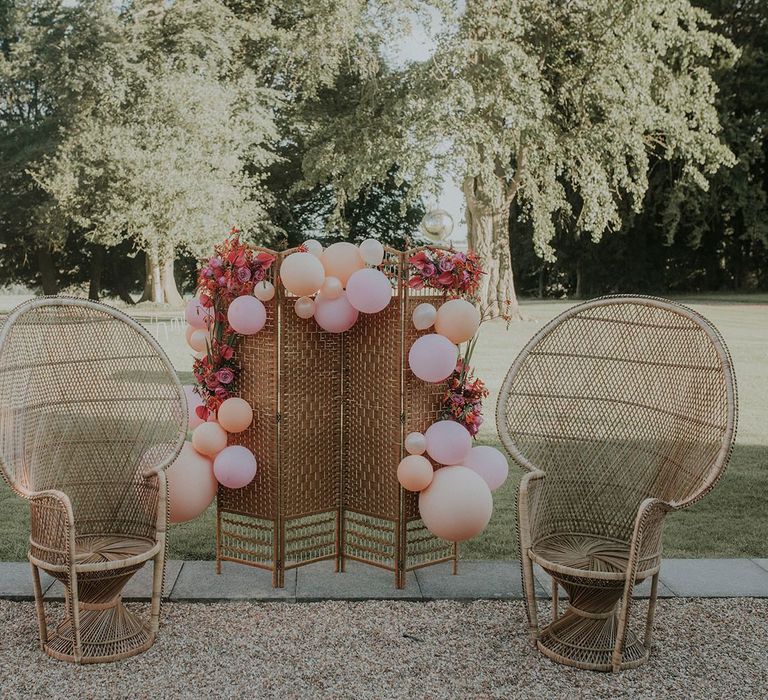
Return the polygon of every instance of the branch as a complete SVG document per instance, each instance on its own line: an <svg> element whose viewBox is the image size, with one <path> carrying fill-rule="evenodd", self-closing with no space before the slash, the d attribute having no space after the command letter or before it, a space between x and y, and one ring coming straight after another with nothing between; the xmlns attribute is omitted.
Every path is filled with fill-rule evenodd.
<svg viewBox="0 0 768 700"><path fill-rule="evenodd" d="M507 209L511 204L521 184L526 155L525 147L521 143L518 148L515 173L506 191L505 202Z"/></svg>

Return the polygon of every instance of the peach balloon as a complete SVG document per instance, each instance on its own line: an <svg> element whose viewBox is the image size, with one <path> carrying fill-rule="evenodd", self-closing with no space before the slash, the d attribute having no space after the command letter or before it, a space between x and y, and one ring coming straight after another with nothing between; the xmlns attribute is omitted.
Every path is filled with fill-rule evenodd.
<svg viewBox="0 0 768 700"><path fill-rule="evenodd" d="M404 443L405 450L410 454L415 455L422 455L426 450L426 437L421 432L411 432L406 437Z"/></svg>
<svg viewBox="0 0 768 700"><path fill-rule="evenodd" d="M189 335L188 342L189 346L197 352L205 352L207 347L208 331L203 329L193 329L193 332Z"/></svg>
<svg viewBox="0 0 768 700"><path fill-rule="evenodd" d="M359 246L360 254L366 264L374 266L378 266L382 264L385 252L382 244L378 240L370 238L362 241Z"/></svg>
<svg viewBox="0 0 768 700"><path fill-rule="evenodd" d="M428 334L418 338L410 348L408 359L410 369L416 376L424 381L434 383L442 382L452 374L456 367L458 356L458 347L445 337L437 334Z"/></svg>
<svg viewBox="0 0 768 700"><path fill-rule="evenodd" d="M397 468L397 478L402 487L407 490L415 492L420 491L428 487L433 478L434 470L429 460L419 455L409 455L402 459Z"/></svg>
<svg viewBox="0 0 768 700"><path fill-rule="evenodd" d="M319 258L323 252L323 248L322 244L318 241L314 239L310 239L305 241L303 245L309 253Z"/></svg>
<svg viewBox="0 0 768 700"><path fill-rule="evenodd" d="M428 428L425 434L426 442L426 451L432 459L441 464L448 465L464 464L464 461L468 456L472 447L472 441L469 431L461 424L452 420L442 420L434 423Z"/></svg>
<svg viewBox="0 0 768 700"><path fill-rule="evenodd" d="M339 242L333 244L324 250L320 258L324 267L326 276L333 276L338 278L343 286L346 286L349 279L354 272L364 268L365 264L360 254L358 247L348 242Z"/></svg>
<svg viewBox="0 0 768 700"><path fill-rule="evenodd" d="M509 467L508 462L504 454L499 450L493 447L481 445L471 449L469 455L463 460L462 464L473 471L480 475L492 491L500 487L507 479Z"/></svg>
<svg viewBox="0 0 768 700"><path fill-rule="evenodd" d="M216 496L218 484L213 472L213 465L211 459L198 453L187 440L184 444L178 457L166 470L170 511L169 515L171 523L186 522L202 514L212 502Z"/></svg>
<svg viewBox="0 0 768 700"><path fill-rule="evenodd" d="M250 404L242 398L235 397L231 397L222 402L217 412L217 419L222 428L230 433L238 433L247 429L251 424L253 420L253 410Z"/></svg>
<svg viewBox="0 0 768 700"><path fill-rule="evenodd" d="M185 318L188 324L193 327L196 328L204 329L210 316L210 311L200 303L199 298L195 297L190 299L185 308Z"/></svg>
<svg viewBox="0 0 768 700"><path fill-rule="evenodd" d="M431 484L419 494L419 507L421 519L432 534L445 540L453 542L465 541L481 533L487 525L492 515L493 501L490 490L485 482L478 474L464 466L448 466L435 470Z"/></svg>
<svg viewBox="0 0 768 700"><path fill-rule="evenodd" d="M275 290L274 285L270 282L265 280L261 282L258 282L254 287L253 296L263 302L271 301L275 295Z"/></svg>
<svg viewBox="0 0 768 700"><path fill-rule="evenodd" d="M326 277L320 290L320 295L329 300L335 299L339 297L343 290L343 287L340 281L337 277L330 276Z"/></svg>
<svg viewBox="0 0 768 700"><path fill-rule="evenodd" d="M266 309L261 301L252 296L244 295L233 300L228 309L227 316L230 325L235 332L244 335L251 335L260 331L264 326L266 322Z"/></svg>
<svg viewBox="0 0 768 700"><path fill-rule="evenodd" d="M377 269L366 268L354 272L350 277L347 283L346 292L349 303L360 312L371 314L380 312L389 305L392 296L392 286L386 275Z"/></svg>
<svg viewBox="0 0 768 700"><path fill-rule="evenodd" d="M194 387L190 386L184 386L183 388L187 400L188 418L188 430L194 430L198 426L205 422L197 415L195 409L203 404L201 397L194 391Z"/></svg>
<svg viewBox="0 0 768 700"><path fill-rule="evenodd" d="M234 489L241 488L249 484L255 477L257 470L257 461L252 452L246 447L238 445L232 445L222 450L215 458L213 466L214 474L219 483L228 488Z"/></svg>
<svg viewBox="0 0 768 700"><path fill-rule="evenodd" d="M463 299L453 299L443 304L438 308L435 321L435 328L436 332L446 337L455 344L466 342L476 334L480 324L480 312L474 305Z"/></svg>
<svg viewBox="0 0 768 700"><path fill-rule="evenodd" d="M323 330L334 333L341 333L350 329L358 319L359 313L349 302L347 298L346 293L342 292L336 299L329 300L321 296L316 299L314 319Z"/></svg>
<svg viewBox="0 0 768 700"><path fill-rule="evenodd" d="M298 252L288 255L282 262L279 274L285 288L291 293L299 297L313 295L319 290L324 281L325 273L322 263L316 256L308 252Z"/></svg>
<svg viewBox="0 0 768 700"><path fill-rule="evenodd" d="M208 457L213 457L226 447L227 443L227 432L216 422L205 422L198 426L194 431L192 435L192 445L197 452Z"/></svg>
<svg viewBox="0 0 768 700"><path fill-rule="evenodd" d="M429 328L434 324L437 313L437 311L433 304L423 303L416 306L412 314L412 319L414 326L417 330L425 330Z"/></svg>
<svg viewBox="0 0 768 700"><path fill-rule="evenodd" d="M294 309L297 316L303 319L309 319L315 314L315 304L314 300L307 296L303 296L298 298L294 304Z"/></svg>

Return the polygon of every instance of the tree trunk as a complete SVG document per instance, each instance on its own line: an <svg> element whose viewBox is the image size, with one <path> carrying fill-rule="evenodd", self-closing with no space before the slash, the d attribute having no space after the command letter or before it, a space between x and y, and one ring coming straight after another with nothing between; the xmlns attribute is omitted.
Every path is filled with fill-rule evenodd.
<svg viewBox="0 0 768 700"><path fill-rule="evenodd" d="M92 247L92 252L90 274L89 292L88 299L99 301L100 296L104 263L104 247L95 243Z"/></svg>
<svg viewBox="0 0 768 700"><path fill-rule="evenodd" d="M583 299L585 298L583 262L580 255L576 262L576 276L575 299Z"/></svg>
<svg viewBox="0 0 768 700"><path fill-rule="evenodd" d="M161 282L165 303L179 307L183 306L183 300L177 288L174 273L174 254L172 250L166 249L164 257L161 263L160 270Z"/></svg>
<svg viewBox="0 0 768 700"><path fill-rule="evenodd" d="M56 270L51 249L46 246L41 246L38 250L38 266L41 279L42 288L45 295L57 295L59 290Z"/></svg>
<svg viewBox="0 0 768 700"><path fill-rule="evenodd" d="M139 302L148 301L159 304L166 303L161 280L161 268L157 246L151 246L145 253L145 282L144 291Z"/></svg>

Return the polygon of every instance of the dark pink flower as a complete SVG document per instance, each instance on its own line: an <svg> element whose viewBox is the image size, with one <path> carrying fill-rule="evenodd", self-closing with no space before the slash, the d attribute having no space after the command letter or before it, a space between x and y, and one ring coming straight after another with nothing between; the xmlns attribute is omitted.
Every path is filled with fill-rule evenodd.
<svg viewBox="0 0 768 700"><path fill-rule="evenodd" d="M222 264L222 263L221 259L215 256L210 259L209 263L212 268L220 268Z"/></svg>
<svg viewBox="0 0 768 700"><path fill-rule="evenodd" d="M221 353L222 358L226 360L231 359L234 355L234 350L231 346L227 345L222 348Z"/></svg>
<svg viewBox="0 0 768 700"><path fill-rule="evenodd" d="M214 391L216 397L223 401L224 400L229 397L229 394L225 388L219 385Z"/></svg>
<svg viewBox="0 0 768 700"><path fill-rule="evenodd" d="M237 268L237 277L240 282L244 283L251 279L251 270L247 267L244 266Z"/></svg>
<svg viewBox="0 0 768 700"><path fill-rule="evenodd" d="M216 372L216 377L221 384L228 384L232 382L234 378L234 374L230 368L224 367Z"/></svg>
<svg viewBox="0 0 768 700"><path fill-rule="evenodd" d="M451 272L454 268L454 263L447 258L440 261L439 266L441 271L446 272Z"/></svg>
<svg viewBox="0 0 768 700"><path fill-rule="evenodd" d="M422 274L427 277L433 276L437 272L435 267L432 263L428 263L423 266L422 270Z"/></svg>
<svg viewBox="0 0 768 700"><path fill-rule="evenodd" d="M215 374L209 374L205 379L205 384L210 390L214 390L219 384L219 380Z"/></svg>
<svg viewBox="0 0 768 700"><path fill-rule="evenodd" d="M254 277L255 281L259 282L264 280L265 276L265 272L264 268L260 267L256 269L254 273Z"/></svg>

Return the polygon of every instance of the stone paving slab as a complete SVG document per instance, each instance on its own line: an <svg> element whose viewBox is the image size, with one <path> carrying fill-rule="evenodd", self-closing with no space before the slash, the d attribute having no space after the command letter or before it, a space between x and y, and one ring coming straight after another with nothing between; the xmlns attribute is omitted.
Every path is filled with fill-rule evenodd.
<svg viewBox="0 0 768 700"><path fill-rule="evenodd" d="M768 597L768 571L749 559L673 559L662 561L660 580L676 595L682 597Z"/></svg>
<svg viewBox="0 0 768 700"><path fill-rule="evenodd" d="M754 559L750 560L752 561L765 570L768 571L768 558L760 558L758 559Z"/></svg>
<svg viewBox="0 0 768 700"><path fill-rule="evenodd" d="M448 562L416 570L415 574L425 600L522 599L522 587L519 562L515 560L459 560L457 575L452 574L452 563Z"/></svg>
<svg viewBox="0 0 768 700"><path fill-rule="evenodd" d="M296 600L302 602L328 600L422 600L422 595L416 575L412 572L407 572L405 589L396 589L395 584L395 576L394 572L353 561L347 561L345 573L335 573L333 561L328 560L314 563L297 569Z"/></svg>
<svg viewBox="0 0 768 700"><path fill-rule="evenodd" d="M296 595L296 573L293 569L285 573L285 588L273 588L271 572L258 568L230 562L222 562L222 574L216 574L216 563L212 561L185 561L171 591L170 601L191 601L214 602L235 600L288 601L294 600Z"/></svg>
<svg viewBox="0 0 768 700"><path fill-rule="evenodd" d="M0 562L0 598L11 600L22 601L34 600L31 565L26 562ZM56 580L45 572L40 571L41 587L44 594Z"/></svg>

